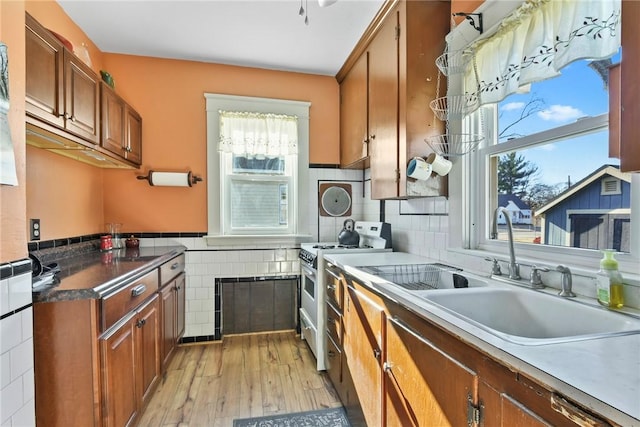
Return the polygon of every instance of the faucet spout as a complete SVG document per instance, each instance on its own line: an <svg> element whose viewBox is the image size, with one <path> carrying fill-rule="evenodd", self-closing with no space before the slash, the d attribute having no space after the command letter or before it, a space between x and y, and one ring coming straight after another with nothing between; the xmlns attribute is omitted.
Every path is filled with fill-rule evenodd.
<svg viewBox="0 0 640 427"><path fill-rule="evenodd" d="M510 213L505 207L497 207L494 212L492 223L491 231L490 235L491 239L498 239L497 225L499 213L502 212L506 222L508 231L508 238L510 259L509 266L509 278L515 280L520 280L519 267L516 261L513 236L513 228Z"/></svg>

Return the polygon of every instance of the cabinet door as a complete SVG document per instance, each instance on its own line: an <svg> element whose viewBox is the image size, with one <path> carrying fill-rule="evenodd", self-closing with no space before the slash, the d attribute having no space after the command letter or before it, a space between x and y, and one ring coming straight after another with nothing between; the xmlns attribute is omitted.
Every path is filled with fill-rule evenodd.
<svg viewBox="0 0 640 427"><path fill-rule="evenodd" d="M479 392L483 406L481 427L506 427L510 426L527 427L551 427L551 425L535 414L525 406L508 395L497 391L481 382Z"/></svg>
<svg viewBox="0 0 640 427"><path fill-rule="evenodd" d="M399 319L394 317L387 320L385 380L387 426L458 426L467 425L467 406L470 398L475 402L477 390L477 375L472 371L439 349L426 337Z"/></svg>
<svg viewBox="0 0 640 427"><path fill-rule="evenodd" d="M181 275L177 277L175 281L176 285L176 342L183 336L185 329L185 317L186 295L186 276L184 272Z"/></svg>
<svg viewBox="0 0 640 427"><path fill-rule="evenodd" d="M369 156L368 148L368 55L365 51L355 63L340 85L340 141L341 153L340 162L342 167L348 167L355 164Z"/></svg>
<svg viewBox="0 0 640 427"><path fill-rule="evenodd" d="M69 131L95 144L99 143L99 81L96 74L78 58L66 50L64 54L65 66L65 128Z"/></svg>
<svg viewBox="0 0 640 427"><path fill-rule="evenodd" d="M26 14L26 78L25 97L26 103L25 108L27 114L54 125L60 128L64 128L64 97L63 86L64 82L63 75L64 71L63 52L64 48L60 42L30 16Z"/></svg>
<svg viewBox="0 0 640 427"><path fill-rule="evenodd" d="M368 426L380 426L382 422L382 374L381 361L383 339L382 332L384 313L384 309L364 291L356 289L350 285L347 287L346 306L344 316L344 341L343 349L346 366L353 381L357 396ZM349 406L353 402L347 402Z"/></svg>
<svg viewBox="0 0 640 427"><path fill-rule="evenodd" d="M125 130L124 126L125 112L125 102L109 87L105 84L101 82L101 146L106 149L120 156L124 156L125 138Z"/></svg>
<svg viewBox="0 0 640 427"><path fill-rule="evenodd" d="M162 331L161 348L163 370L163 372L173 352L177 338L176 327L176 302L175 279L162 289L160 294L162 311Z"/></svg>
<svg viewBox="0 0 640 427"><path fill-rule="evenodd" d="M138 314L136 324L137 332L137 349L139 368L137 373L138 377L138 398L139 407L142 407L142 403L147 399L149 394L159 377L160 369L160 322L158 298L156 294L152 299Z"/></svg>
<svg viewBox="0 0 640 427"><path fill-rule="evenodd" d="M127 105L125 112L125 158L138 165L142 164L142 118L134 109Z"/></svg>
<svg viewBox="0 0 640 427"><path fill-rule="evenodd" d="M134 317L100 341L101 345L103 370L103 391L105 427L120 427L129 425L133 421L137 414L138 407L136 371L136 318Z"/></svg>
<svg viewBox="0 0 640 427"><path fill-rule="evenodd" d="M369 147L370 151L372 199L380 199L397 197L399 192L398 161L398 81L398 10L396 6L388 15L369 47Z"/></svg>

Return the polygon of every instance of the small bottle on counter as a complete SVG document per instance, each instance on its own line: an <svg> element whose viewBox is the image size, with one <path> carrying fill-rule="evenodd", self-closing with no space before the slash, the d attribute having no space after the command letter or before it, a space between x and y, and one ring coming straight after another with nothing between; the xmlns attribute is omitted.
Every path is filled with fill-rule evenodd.
<svg viewBox="0 0 640 427"><path fill-rule="evenodd" d="M103 235L105 236L101 236L100 245L100 250L105 251L113 250L112 249L113 245L112 243L112 239L111 235Z"/></svg>
<svg viewBox="0 0 640 427"><path fill-rule="evenodd" d="M623 287L623 280L618 268L618 263L614 256L614 250L608 249L602 251L604 255L600 263L600 269L597 273L596 277L597 297L600 304L614 308L620 308L624 306Z"/></svg>

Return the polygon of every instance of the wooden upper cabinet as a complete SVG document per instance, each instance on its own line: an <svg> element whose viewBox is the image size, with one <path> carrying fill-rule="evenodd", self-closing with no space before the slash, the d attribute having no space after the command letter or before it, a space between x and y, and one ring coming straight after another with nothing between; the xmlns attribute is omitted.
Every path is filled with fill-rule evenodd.
<svg viewBox="0 0 640 427"><path fill-rule="evenodd" d="M142 164L142 120L139 114L119 96L115 92L113 89L104 83L101 83L101 147L138 165Z"/></svg>
<svg viewBox="0 0 640 427"><path fill-rule="evenodd" d="M400 12L398 6L389 13L369 47L369 109L370 113L369 128L369 141L371 157L371 163L372 199L393 198L399 196L398 161L399 150L398 129L398 87L399 77L398 72L399 50L398 46L400 26L399 19Z"/></svg>
<svg viewBox="0 0 640 427"><path fill-rule="evenodd" d="M367 30L359 43L366 46L356 48L337 77L341 84L342 99L341 104L341 164L345 166L362 154L362 117L357 122L350 117L361 117L368 108L368 155L371 173L372 199L389 199L448 195L447 178L435 175L424 184L419 186L406 179L407 164L412 157L426 157L432 151L425 141L429 136L445 133L445 123L436 119L428 103L438 95L438 70L434 60L445 50L445 37L450 28L450 1L419 1L395 0L386 3ZM343 93L351 93L349 86L363 73L363 62L368 62L367 108L363 107L362 96L345 99ZM446 80L443 76L440 80L440 97L446 94Z"/></svg>
<svg viewBox="0 0 640 427"><path fill-rule="evenodd" d="M115 91L104 83L101 83L101 146L106 149L116 154L120 155L124 155L125 127L124 123L125 117L125 112L126 104L123 99L118 96Z"/></svg>
<svg viewBox="0 0 640 427"><path fill-rule="evenodd" d="M49 31L27 14L26 18L26 90L25 97L27 114L55 127L71 133L93 144L99 142L99 79L93 71L64 47Z"/></svg>
<svg viewBox="0 0 640 427"><path fill-rule="evenodd" d="M142 118L133 108L128 105L125 111L125 158L130 161L138 165L142 164Z"/></svg>
<svg viewBox="0 0 640 427"><path fill-rule="evenodd" d="M622 5L622 47L623 53L621 63L619 88L621 88L620 99L620 164L622 172L629 172L640 171L640 130L637 125L640 120L640 104L637 100L640 96L640 83L636 74L640 66L640 56L636 54L640 46L640 28L635 21L640 14L640 2L629 0L623 0Z"/></svg>
<svg viewBox="0 0 640 427"><path fill-rule="evenodd" d="M340 159L341 167L345 168L354 167L358 168L363 167L363 161L369 156L368 147L368 63L367 52L360 57L340 84Z"/></svg>
<svg viewBox="0 0 640 427"><path fill-rule="evenodd" d="M85 64L78 58L66 49L64 52L65 72L65 129L81 137L86 140L95 144L99 143L100 133L99 100L99 89L100 81L92 69Z"/></svg>
<svg viewBox="0 0 640 427"><path fill-rule="evenodd" d="M25 108L27 114L49 123L63 129L65 124L64 111L64 61L63 56L64 48L60 42L47 31L42 28L40 24L27 14L26 19L26 92L25 97L26 103Z"/></svg>

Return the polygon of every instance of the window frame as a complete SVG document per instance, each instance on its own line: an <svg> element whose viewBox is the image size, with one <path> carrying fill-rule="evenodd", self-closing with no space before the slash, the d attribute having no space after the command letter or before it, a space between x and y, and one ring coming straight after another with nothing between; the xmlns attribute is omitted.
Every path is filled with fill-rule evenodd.
<svg viewBox="0 0 640 427"><path fill-rule="evenodd" d="M208 233L205 239L208 245L263 244L295 244L309 239L309 231L304 229L306 222L301 220L308 215L309 196L308 192L309 134L309 110L312 103L301 101L295 101L267 98L205 93L207 136L207 181ZM224 202L224 195L226 180L221 180L221 172L224 168L225 154L218 151L219 133L219 110L240 111L294 115L298 117L298 142L297 169L294 174L293 195L290 188L289 197L296 196L291 211L292 228L287 233L276 233L272 232L260 233L247 231L240 234L231 234L225 225L226 217L222 211L228 207Z"/></svg>
<svg viewBox="0 0 640 427"><path fill-rule="evenodd" d="M508 242L488 239L492 213L490 207L497 202L497 184L490 173L490 156L503 151L511 151L533 145L533 139L545 133L548 138L557 138L559 129L568 133L591 126L594 131L608 127L608 114L580 120L574 123L543 131L538 134L492 145L487 142L497 140L497 105L483 105L479 110L463 119L449 121L449 133L478 133L484 131L486 138L474 152L455 160L450 176L450 225L449 240L450 256L457 259L461 255L477 258L496 257L506 260L509 255ZM532 264L551 265L566 264L586 272L596 272L602 255L597 250L519 243L515 241L514 245L518 261ZM477 11L483 13L485 25L490 30L481 35L467 25L462 25L454 29L446 38L450 50L459 50L480 38L489 37L501 20L521 4L521 2L484 2ZM640 239L631 239L630 253L616 255L621 272L632 281L639 281L638 266L640 259ZM639 235L640 223L640 173L632 173L631 190L631 235ZM448 79L449 90L458 94L462 84L462 75L450 75ZM494 196L490 189L496 187Z"/></svg>

